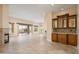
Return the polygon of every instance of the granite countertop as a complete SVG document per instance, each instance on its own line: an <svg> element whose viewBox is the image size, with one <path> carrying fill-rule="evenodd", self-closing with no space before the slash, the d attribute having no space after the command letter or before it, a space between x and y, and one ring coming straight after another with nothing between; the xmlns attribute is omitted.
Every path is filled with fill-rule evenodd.
<svg viewBox="0 0 79 59"><path fill-rule="evenodd" d="M52 33L61 34L78 34L76 33L62 33L58 32L54 32Z"/></svg>

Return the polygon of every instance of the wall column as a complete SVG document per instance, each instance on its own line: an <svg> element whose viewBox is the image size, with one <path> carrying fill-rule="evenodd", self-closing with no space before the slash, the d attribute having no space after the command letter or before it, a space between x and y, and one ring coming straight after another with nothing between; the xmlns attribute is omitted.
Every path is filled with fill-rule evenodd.
<svg viewBox="0 0 79 59"><path fill-rule="evenodd" d="M16 23L14 23L14 34L12 35L17 36L18 34L18 24Z"/></svg>
<svg viewBox="0 0 79 59"><path fill-rule="evenodd" d="M77 46L79 50L79 5L77 5Z"/></svg>
<svg viewBox="0 0 79 59"><path fill-rule="evenodd" d="M0 5L0 46L3 46L4 44L4 39L5 39L4 35L5 33L9 33L8 20L8 5Z"/></svg>
<svg viewBox="0 0 79 59"><path fill-rule="evenodd" d="M44 24L44 30L45 30L47 34L46 37L47 35L47 40L51 42L51 38L52 30L52 12L50 12L45 15Z"/></svg>

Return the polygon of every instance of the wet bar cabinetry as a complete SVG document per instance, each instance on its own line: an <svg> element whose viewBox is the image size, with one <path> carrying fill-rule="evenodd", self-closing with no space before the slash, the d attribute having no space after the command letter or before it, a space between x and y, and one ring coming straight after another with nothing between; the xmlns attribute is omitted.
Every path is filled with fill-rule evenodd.
<svg viewBox="0 0 79 59"><path fill-rule="evenodd" d="M53 29L52 33L51 38L52 36L52 41L55 42L59 42L63 44L72 45L77 46L77 36L76 32L77 22L77 18L76 17L78 16L74 15L65 14L63 15L58 15L57 18L52 19L52 31Z"/></svg>
<svg viewBox="0 0 79 59"><path fill-rule="evenodd" d="M75 34L68 34L68 44L71 45L77 46L77 35Z"/></svg>
<svg viewBox="0 0 79 59"><path fill-rule="evenodd" d="M58 42L57 36L58 38L57 34L58 35L57 33L52 33L52 37L51 35L52 39L52 41L57 42Z"/></svg>
<svg viewBox="0 0 79 59"><path fill-rule="evenodd" d="M59 42L63 44L70 45L77 46L77 34L73 34L69 33L71 34L66 34L56 33L52 33L52 41L55 42Z"/></svg>
<svg viewBox="0 0 79 59"><path fill-rule="evenodd" d="M58 34L58 42L65 44L67 44L67 34Z"/></svg>

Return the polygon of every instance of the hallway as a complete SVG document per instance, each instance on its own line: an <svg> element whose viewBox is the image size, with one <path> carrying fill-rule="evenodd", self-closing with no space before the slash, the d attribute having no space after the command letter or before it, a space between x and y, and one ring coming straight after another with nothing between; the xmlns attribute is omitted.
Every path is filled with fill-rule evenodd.
<svg viewBox="0 0 79 59"><path fill-rule="evenodd" d="M49 52L49 54L54 53L52 54L57 54L60 53L58 54L70 53L68 54L73 53L78 53L78 52L77 48L73 46L65 45L58 43L54 43L56 42L51 43L46 40L43 35L39 34L39 35L33 37L30 35L26 36L28 35L26 34L21 34L18 36L10 37L10 41L8 45L7 43L4 47L0 48L0 53L10 53L11 54L16 53L17 54L21 53L32 54L42 54L40 53L44 54L48 54ZM25 37L27 36L27 38Z"/></svg>

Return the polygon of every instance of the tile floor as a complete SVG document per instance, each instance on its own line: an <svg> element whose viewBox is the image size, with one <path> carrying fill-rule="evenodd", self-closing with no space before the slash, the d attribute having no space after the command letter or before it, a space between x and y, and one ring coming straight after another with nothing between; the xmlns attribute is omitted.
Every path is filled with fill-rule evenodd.
<svg viewBox="0 0 79 59"><path fill-rule="evenodd" d="M23 34L18 35L20 36L16 36L10 37L10 41L7 45L6 43L4 47L0 47L0 53L2 54L6 53L4 54L78 54L79 53L77 48L73 46L68 45L64 45L60 43L51 42L53 43L51 43L46 40L42 35L33 36L33 38L31 35Z"/></svg>

